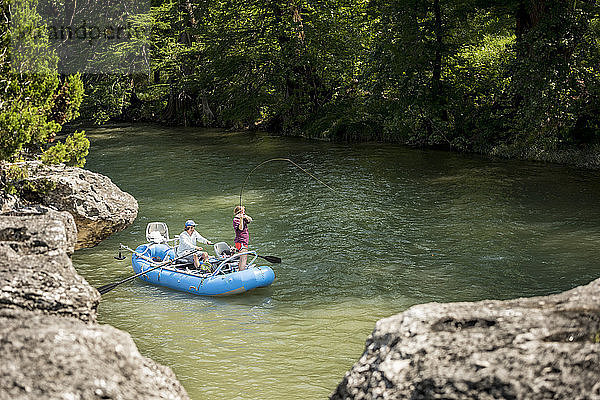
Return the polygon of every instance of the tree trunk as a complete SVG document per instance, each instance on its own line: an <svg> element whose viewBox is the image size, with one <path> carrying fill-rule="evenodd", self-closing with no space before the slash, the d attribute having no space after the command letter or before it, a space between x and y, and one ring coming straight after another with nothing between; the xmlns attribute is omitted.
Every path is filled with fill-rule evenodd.
<svg viewBox="0 0 600 400"><path fill-rule="evenodd" d="M546 0L520 0L518 8L515 15L516 24L515 27L515 31L517 42L519 48L524 44L523 37L525 35L538 25L538 24L543 17L547 10L546 4Z"/></svg>
<svg viewBox="0 0 600 400"><path fill-rule="evenodd" d="M435 24L434 22L435 44L435 52L433 64L432 79L432 94L433 102L436 103L439 99L441 92L441 79L442 57L443 39L441 15L440 4L439 0L434 0L434 16Z"/></svg>

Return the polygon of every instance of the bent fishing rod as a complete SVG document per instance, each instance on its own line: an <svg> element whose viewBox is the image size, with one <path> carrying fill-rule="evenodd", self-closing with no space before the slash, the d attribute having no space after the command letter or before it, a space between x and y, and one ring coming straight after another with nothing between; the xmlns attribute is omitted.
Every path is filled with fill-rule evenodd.
<svg viewBox="0 0 600 400"><path fill-rule="evenodd" d="M260 163L253 168L247 175L242 185L240 192L239 205L242 206L242 199L243 191L248 180L252 173L260 167L265 164L276 161L285 161L290 163L301 170L303 172L311 177L329 189L334 193L339 194L337 191L321 180L299 165L290 159L286 158L271 158Z"/></svg>

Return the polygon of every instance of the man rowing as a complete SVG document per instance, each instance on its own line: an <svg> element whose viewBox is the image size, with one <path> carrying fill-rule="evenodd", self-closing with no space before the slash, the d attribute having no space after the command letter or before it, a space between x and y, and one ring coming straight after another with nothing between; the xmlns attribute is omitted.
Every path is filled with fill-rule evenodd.
<svg viewBox="0 0 600 400"><path fill-rule="evenodd" d="M197 242L210 245L214 244L194 230L197 225L193 220L187 220L184 225L184 231L179 236L179 244L177 248L177 256L181 256L190 251L191 250L204 250L195 244ZM193 262L195 268L198 269L200 264L200 258L204 261L208 261L208 252L201 252L199 257L197 252L181 259L188 263Z"/></svg>

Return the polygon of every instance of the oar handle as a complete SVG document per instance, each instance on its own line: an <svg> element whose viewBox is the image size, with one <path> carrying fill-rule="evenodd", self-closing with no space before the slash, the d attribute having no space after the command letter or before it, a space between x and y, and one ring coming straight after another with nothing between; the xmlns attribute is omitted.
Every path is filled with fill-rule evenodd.
<svg viewBox="0 0 600 400"><path fill-rule="evenodd" d="M125 249L131 252L140 258L155 264L157 262L150 258L143 255L143 253L140 253L135 250L134 250L127 246L122 244L120 244L121 249Z"/></svg>

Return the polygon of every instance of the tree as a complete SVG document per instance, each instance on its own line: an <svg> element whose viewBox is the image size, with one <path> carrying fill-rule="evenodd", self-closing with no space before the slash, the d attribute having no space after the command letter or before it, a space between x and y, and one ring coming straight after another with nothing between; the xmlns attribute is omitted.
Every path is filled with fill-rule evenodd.
<svg viewBox="0 0 600 400"><path fill-rule="evenodd" d="M357 74L356 64L361 47L359 23L363 17L365 4L331 0L314 4L307 1L274 0L266 2L248 0L244 1L205 2L161 1L144 17L153 30L148 44L151 56L151 71L147 76L134 78L132 88L121 91L126 99L124 107L113 107L117 114L136 113L141 118L157 119L168 123L238 127L252 127L258 125L271 129L298 134L307 128L315 115L321 113ZM120 77L109 78L107 85L99 85L97 79L84 78L92 95L87 101L96 102L96 92L108 100L105 104L112 104L102 87L120 87ZM97 103L88 108L98 110ZM135 108L130 99L136 99Z"/></svg>
<svg viewBox="0 0 600 400"><path fill-rule="evenodd" d="M564 2L560 1L520 0L515 14L516 24L516 58L512 68L513 77L510 94L513 101L514 117L511 129L516 141L542 149L555 148L564 143L594 142L598 140L600 121L597 95L600 84L600 49L598 39L598 6L595 1Z"/></svg>
<svg viewBox="0 0 600 400"><path fill-rule="evenodd" d="M0 30L1 43L0 67L3 77L0 98L0 160L13 161L24 158L36 158L41 156L43 160L50 162L66 162L72 165L83 165L90 143L81 132L68 137L66 144L54 143L57 135L61 131L63 124L77 117L83 94L83 85L78 75L61 78L56 71L57 59L55 55L48 51L48 44L39 14L35 11L36 1L27 0L17 3L5 1L2 5L2 17L11 24L3 24Z"/></svg>
<svg viewBox="0 0 600 400"><path fill-rule="evenodd" d="M557 0L421 0L405 2L394 0L320 0L250 0L232 1L154 0L151 11L130 17L134 24L146 27L152 34L141 42L149 60L146 73L111 75L84 75L89 95L85 107L97 119L116 118L153 120L171 124L267 129L281 133L344 140L389 140L424 146L441 146L459 150L488 152L499 146L545 149L565 145L598 142L600 77L599 6L592 0L569 2ZM109 54L119 54L124 48L115 46Z"/></svg>
<svg viewBox="0 0 600 400"><path fill-rule="evenodd" d="M379 108L385 109L384 122L390 135L399 135L410 143L434 145L443 144L468 150L487 150L499 144L525 148L555 148L561 144L595 142L598 134L597 94L599 85L597 24L598 7L594 1L567 2L534 0L499 1L455 0L441 3L435 0L413 2L409 5L384 1L372 3L376 14L382 16L377 22L372 69L376 74L374 94L379 97Z"/></svg>

